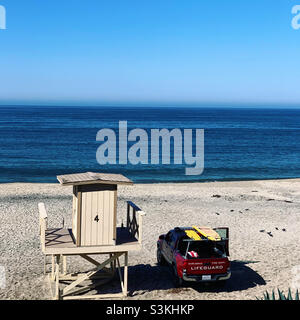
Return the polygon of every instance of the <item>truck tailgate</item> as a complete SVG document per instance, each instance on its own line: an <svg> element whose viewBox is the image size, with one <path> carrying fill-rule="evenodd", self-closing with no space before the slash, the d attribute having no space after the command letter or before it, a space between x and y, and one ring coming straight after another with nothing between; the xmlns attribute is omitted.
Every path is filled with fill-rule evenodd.
<svg viewBox="0 0 300 320"><path fill-rule="evenodd" d="M188 275L211 274L221 274L226 273L228 268L229 268L229 260L226 258L208 258L206 259L196 259L190 260L187 262L185 267L187 276Z"/></svg>

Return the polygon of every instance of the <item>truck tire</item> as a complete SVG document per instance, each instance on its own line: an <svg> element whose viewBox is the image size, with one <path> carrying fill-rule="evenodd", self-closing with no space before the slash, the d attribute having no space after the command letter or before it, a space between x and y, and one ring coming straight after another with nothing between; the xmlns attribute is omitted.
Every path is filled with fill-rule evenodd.
<svg viewBox="0 0 300 320"><path fill-rule="evenodd" d="M158 246L157 251L157 264L161 266L163 266L167 265L167 262L163 256L161 252L161 250Z"/></svg>
<svg viewBox="0 0 300 320"><path fill-rule="evenodd" d="M173 264L172 267L173 281L176 288L178 288L182 287L183 283L183 279L178 276L177 271L176 265Z"/></svg>

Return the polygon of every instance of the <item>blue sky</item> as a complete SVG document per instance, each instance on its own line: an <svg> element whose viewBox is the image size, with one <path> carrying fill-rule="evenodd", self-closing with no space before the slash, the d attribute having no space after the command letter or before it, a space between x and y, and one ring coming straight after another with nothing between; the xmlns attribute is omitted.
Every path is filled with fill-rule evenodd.
<svg viewBox="0 0 300 320"><path fill-rule="evenodd" d="M0 30L0 104L89 104L145 104L149 103L168 104L221 103L300 104L300 30L295 30L291 27L292 9L300 0L225 0L188 0L147 0L0 0L0 5L5 6L7 13L7 30Z"/></svg>

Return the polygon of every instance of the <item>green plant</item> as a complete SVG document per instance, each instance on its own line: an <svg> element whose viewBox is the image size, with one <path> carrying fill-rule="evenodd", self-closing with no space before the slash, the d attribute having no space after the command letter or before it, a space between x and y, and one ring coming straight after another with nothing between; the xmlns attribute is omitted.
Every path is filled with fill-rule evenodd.
<svg viewBox="0 0 300 320"><path fill-rule="evenodd" d="M264 293L264 297L261 299L258 300L300 300L299 297L299 293L297 288L297 290L293 299L292 293L290 287L288 290L288 295L286 296L283 292L278 289L277 288L278 294L277 296L274 291L274 289L271 294L267 291Z"/></svg>

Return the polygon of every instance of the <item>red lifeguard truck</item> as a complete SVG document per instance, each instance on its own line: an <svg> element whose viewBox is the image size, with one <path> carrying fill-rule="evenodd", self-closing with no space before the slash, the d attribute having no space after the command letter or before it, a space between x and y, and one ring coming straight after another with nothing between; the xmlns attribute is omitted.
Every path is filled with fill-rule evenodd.
<svg viewBox="0 0 300 320"><path fill-rule="evenodd" d="M174 280L176 286L181 286L184 281L201 282L217 282L222 285L231 276L229 256L229 228L222 228L198 227L194 226L192 227L177 227L171 230L166 234L160 235L157 244L157 261L159 265L169 265L172 269Z"/></svg>

